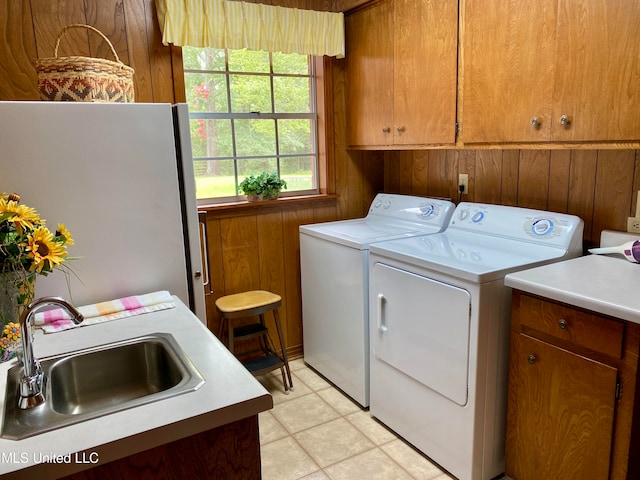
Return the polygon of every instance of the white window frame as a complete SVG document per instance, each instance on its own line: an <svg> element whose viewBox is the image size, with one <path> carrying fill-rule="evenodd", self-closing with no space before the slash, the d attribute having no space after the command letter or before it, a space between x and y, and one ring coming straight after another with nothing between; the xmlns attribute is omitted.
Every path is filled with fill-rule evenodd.
<svg viewBox="0 0 640 480"><path fill-rule="evenodd" d="M205 157L193 157L193 162L205 160L213 161L234 160L234 169L236 196L216 197L198 199L198 205L202 206L241 201L245 198L238 190L238 184L243 180L238 175L238 160L266 158L271 159L275 157L278 175L280 175L280 159L301 157L301 154L281 154L279 148L277 120L298 119L305 119L310 121L311 138L311 152L303 155L313 158L312 173L312 181L313 185L311 189L290 191L285 189L281 193L281 197L296 196L316 195L320 192L318 130L316 58L308 55L309 75L273 73L273 63L271 54L269 54L269 72L259 72L233 71L229 70L229 55L226 51L225 60L225 70L205 70L184 68L184 75L192 73L215 74L224 74L226 78L227 98L229 111L225 113L215 112L200 112L190 111L189 116L191 120L201 119L206 120L217 119L230 120L233 148L233 156ZM263 112L235 113L231 111L231 97L229 75L269 76L270 80L270 97L272 111L274 106L274 77L310 78L310 113L283 113ZM275 138L276 154L244 156L237 155L237 147L235 134L234 121L239 119L272 119L276 122L275 129ZM255 176L262 172L254 172Z"/></svg>

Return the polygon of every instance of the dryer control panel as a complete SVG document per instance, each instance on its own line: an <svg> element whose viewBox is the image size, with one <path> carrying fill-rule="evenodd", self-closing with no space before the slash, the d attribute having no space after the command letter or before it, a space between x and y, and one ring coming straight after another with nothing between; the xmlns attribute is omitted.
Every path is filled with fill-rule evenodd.
<svg viewBox="0 0 640 480"><path fill-rule="evenodd" d="M516 240L537 242L568 249L582 241L583 222L579 217L567 214L507 206L466 202L461 202L457 207L447 228L464 230Z"/></svg>

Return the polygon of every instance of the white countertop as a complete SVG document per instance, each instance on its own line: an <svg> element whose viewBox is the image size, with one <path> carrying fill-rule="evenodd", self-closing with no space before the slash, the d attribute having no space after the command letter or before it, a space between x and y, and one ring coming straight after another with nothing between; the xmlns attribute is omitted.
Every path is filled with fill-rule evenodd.
<svg viewBox="0 0 640 480"><path fill-rule="evenodd" d="M0 438L0 476L4 479L47 479L70 474L89 465L78 465L73 455L70 463L42 463L37 465L36 459L44 455L65 455L83 451L85 458L99 459L101 464L254 415L273 407L272 398L262 385L248 372L228 350L188 309L178 298L174 297L176 301L176 308L45 335L40 330L36 331L34 349L36 359L158 332L171 333L206 381L198 390L73 425L17 441ZM0 407L4 410L7 370L16 364L16 360L0 364Z"/></svg>
<svg viewBox="0 0 640 480"><path fill-rule="evenodd" d="M611 255L588 255L581 257L509 274L505 278L505 285L519 290L635 323L640 323L640 264L631 263L619 256Z"/></svg>

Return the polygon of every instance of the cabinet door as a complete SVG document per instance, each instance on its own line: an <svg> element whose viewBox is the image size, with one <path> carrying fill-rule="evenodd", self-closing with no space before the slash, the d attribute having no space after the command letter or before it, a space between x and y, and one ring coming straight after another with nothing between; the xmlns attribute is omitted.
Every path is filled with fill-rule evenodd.
<svg viewBox="0 0 640 480"><path fill-rule="evenodd" d="M417 144L455 144L457 54L457 37L458 11L457 0L395 0L394 39L394 122L393 127L394 143L398 145Z"/></svg>
<svg viewBox="0 0 640 480"><path fill-rule="evenodd" d="M393 143L393 10L393 2L383 1L350 15L346 18L347 110L347 141L352 146L365 145L389 145Z"/></svg>
<svg viewBox="0 0 640 480"><path fill-rule="evenodd" d="M516 480L608 480L612 441L617 369L548 344L523 334L513 334L510 364L506 458L506 474Z"/></svg>
<svg viewBox="0 0 640 480"><path fill-rule="evenodd" d="M609 140L636 140L640 139L640 46L640 2L633 0L558 0L558 33L556 82L555 86L552 141ZM567 116L570 123L565 126L558 124L562 115Z"/></svg>
<svg viewBox="0 0 640 480"><path fill-rule="evenodd" d="M556 0L544 0L533 2L526 0L514 0L507 2L500 0L466 0L462 3L461 102L461 126L460 139L465 142L527 142L548 141L550 137L555 57Z"/></svg>

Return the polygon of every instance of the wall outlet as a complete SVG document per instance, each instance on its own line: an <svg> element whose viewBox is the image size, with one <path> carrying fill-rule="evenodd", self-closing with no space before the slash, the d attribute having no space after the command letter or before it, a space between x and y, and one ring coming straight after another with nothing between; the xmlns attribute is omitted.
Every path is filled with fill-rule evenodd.
<svg viewBox="0 0 640 480"><path fill-rule="evenodd" d="M459 174L459 178L458 182L459 190L460 193L464 194L468 194L469 192L469 187L468 182L469 182L468 178L468 174ZM462 187L462 191L460 192L460 187Z"/></svg>
<svg viewBox="0 0 640 480"><path fill-rule="evenodd" d="M628 220L627 228L627 232L632 233L639 233L640 235L640 218L636 217L629 217Z"/></svg>

